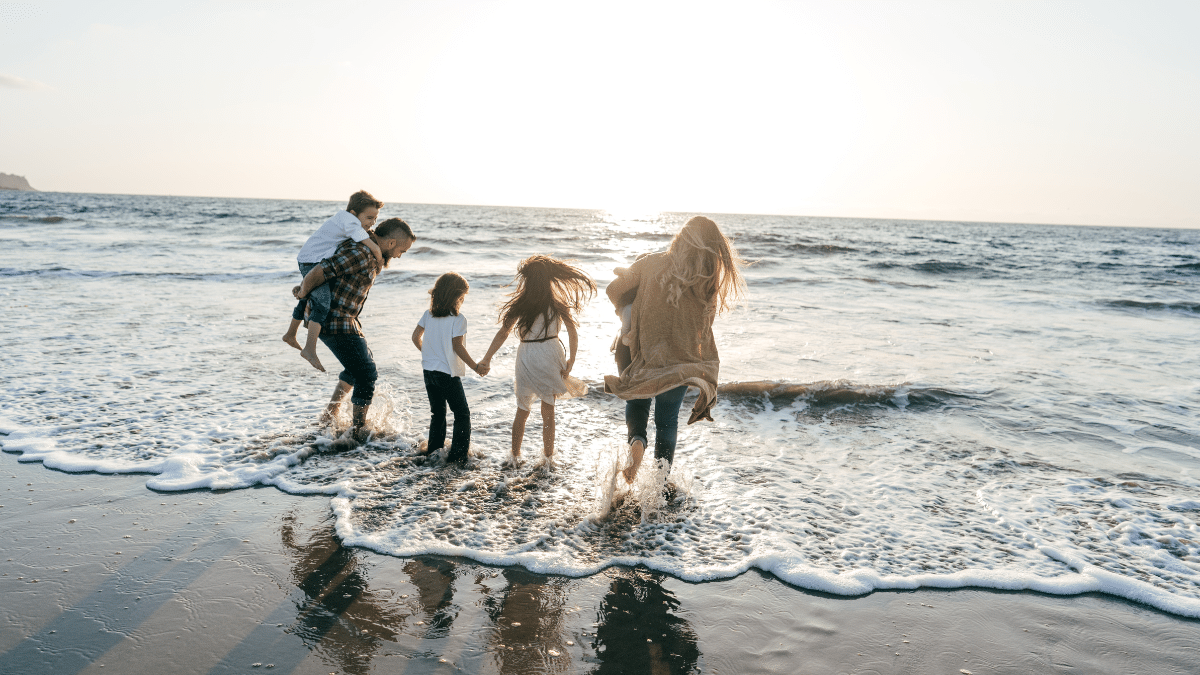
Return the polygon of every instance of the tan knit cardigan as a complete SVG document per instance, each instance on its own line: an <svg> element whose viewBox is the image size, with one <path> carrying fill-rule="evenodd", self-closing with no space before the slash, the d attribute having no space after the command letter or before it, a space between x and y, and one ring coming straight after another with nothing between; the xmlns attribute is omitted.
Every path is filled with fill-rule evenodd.
<svg viewBox="0 0 1200 675"><path fill-rule="evenodd" d="M687 424L701 419L712 421L711 410L716 401L719 361L712 326L715 315L715 304L692 289L685 290L676 305L668 302L666 290L658 279L668 263L665 252L641 258L609 284L606 293L619 310L634 295L630 330L625 339L631 350L632 362L619 376L605 376L605 391L624 399L646 399L682 385L698 388L699 394Z"/></svg>

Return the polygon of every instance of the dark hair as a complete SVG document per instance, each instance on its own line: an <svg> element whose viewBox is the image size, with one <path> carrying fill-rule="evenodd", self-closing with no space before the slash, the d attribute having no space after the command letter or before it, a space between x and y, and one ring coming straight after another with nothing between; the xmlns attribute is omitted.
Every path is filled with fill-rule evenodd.
<svg viewBox="0 0 1200 675"><path fill-rule="evenodd" d="M441 275L436 281L434 286L429 292L431 296L430 312L433 317L444 317L457 315L462 299L469 290L469 285L466 279L456 272L448 272Z"/></svg>
<svg viewBox="0 0 1200 675"><path fill-rule="evenodd" d="M360 190L352 195L349 199L346 211L359 215L367 208L372 207L379 209L383 207L384 203L376 199L368 192L364 190Z"/></svg>
<svg viewBox="0 0 1200 675"><path fill-rule="evenodd" d="M530 333L538 316L544 315L547 324L558 318L574 327L578 325L573 316L596 294L597 288L593 280L584 272L566 262L542 255L534 255L520 262L516 279L517 287L500 311L500 322L506 326L516 325L520 333Z"/></svg>
<svg viewBox="0 0 1200 675"><path fill-rule="evenodd" d="M405 235L410 240L415 241L417 238L407 223L399 218L389 218L375 228L375 233L377 237L381 239L388 238L398 238L395 233L398 231Z"/></svg>

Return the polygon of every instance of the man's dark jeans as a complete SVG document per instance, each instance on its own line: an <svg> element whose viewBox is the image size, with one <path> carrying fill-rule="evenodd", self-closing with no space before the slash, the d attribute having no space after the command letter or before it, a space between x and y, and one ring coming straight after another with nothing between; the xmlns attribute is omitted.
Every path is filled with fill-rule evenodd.
<svg viewBox="0 0 1200 675"><path fill-rule="evenodd" d="M364 337L352 334L329 334L322 332L320 339L338 360L344 369L339 375L339 380L353 386L351 401L354 405L369 405L373 398L377 376L377 369Z"/></svg>
<svg viewBox="0 0 1200 675"><path fill-rule="evenodd" d="M471 434L470 412L460 377L456 377L440 371L423 370L424 380L430 405L431 415L427 446L430 452L444 447L447 422L447 404L454 415L453 437L446 461L463 462L467 459Z"/></svg>
<svg viewBox="0 0 1200 675"><path fill-rule="evenodd" d="M677 442L678 422L678 415L681 404L688 387L683 385L674 389L659 394L652 399L637 399L627 400L626 405L627 442L631 444L635 440L641 440L644 446L647 444L647 427L652 400L654 403L654 415L656 431L655 448L655 458L664 459L672 465Z"/></svg>

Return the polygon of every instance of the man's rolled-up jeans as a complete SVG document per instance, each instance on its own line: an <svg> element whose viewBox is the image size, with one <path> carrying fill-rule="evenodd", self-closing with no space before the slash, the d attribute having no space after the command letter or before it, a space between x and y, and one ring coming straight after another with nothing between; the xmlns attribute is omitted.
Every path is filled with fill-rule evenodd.
<svg viewBox="0 0 1200 675"><path fill-rule="evenodd" d="M329 334L322 332L320 339L345 369L339 375L339 380L352 386L351 402L355 405L368 405L372 402L377 376L377 369L371 352L364 337L353 334Z"/></svg>
<svg viewBox="0 0 1200 675"><path fill-rule="evenodd" d="M311 309L308 314L307 320L316 322L323 325L331 306L332 294L328 282L311 290L306 298L299 300L293 311L292 318L304 322L306 305L311 304ZM298 263L302 279L315 267L321 263Z"/></svg>

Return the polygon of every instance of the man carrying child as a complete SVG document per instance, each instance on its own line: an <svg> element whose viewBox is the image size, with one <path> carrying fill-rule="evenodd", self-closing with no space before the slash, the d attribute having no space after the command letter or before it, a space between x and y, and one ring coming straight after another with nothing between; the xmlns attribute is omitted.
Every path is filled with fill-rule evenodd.
<svg viewBox="0 0 1200 675"><path fill-rule="evenodd" d="M293 289L293 295L301 300L323 284L328 284L331 297L329 310L318 337L343 366L338 383L322 417L323 422L333 422L348 394L353 407L352 412L353 437L361 442L366 436L365 423L367 411L373 398L377 370L360 325L358 318L376 276L391 260L409 250L416 238L409 226L400 218L391 218L380 224L370 236L382 254L384 262L380 266L367 244L349 239L339 245L332 256L323 260L306 274L302 284Z"/></svg>
<svg viewBox="0 0 1200 675"><path fill-rule="evenodd" d="M331 257L343 242L351 240L368 246L380 264L385 263L379 247L368 237L384 204L363 189L350 196L346 210L338 212L326 221L306 242L297 256L297 260L302 277L327 258ZM301 351L301 356L318 370L325 371L317 356L316 345L330 306L330 293L327 286L317 286L307 297L300 300L294 309L288 329L282 339L288 344ZM300 325L307 320L308 335L303 348L297 340L297 333Z"/></svg>

